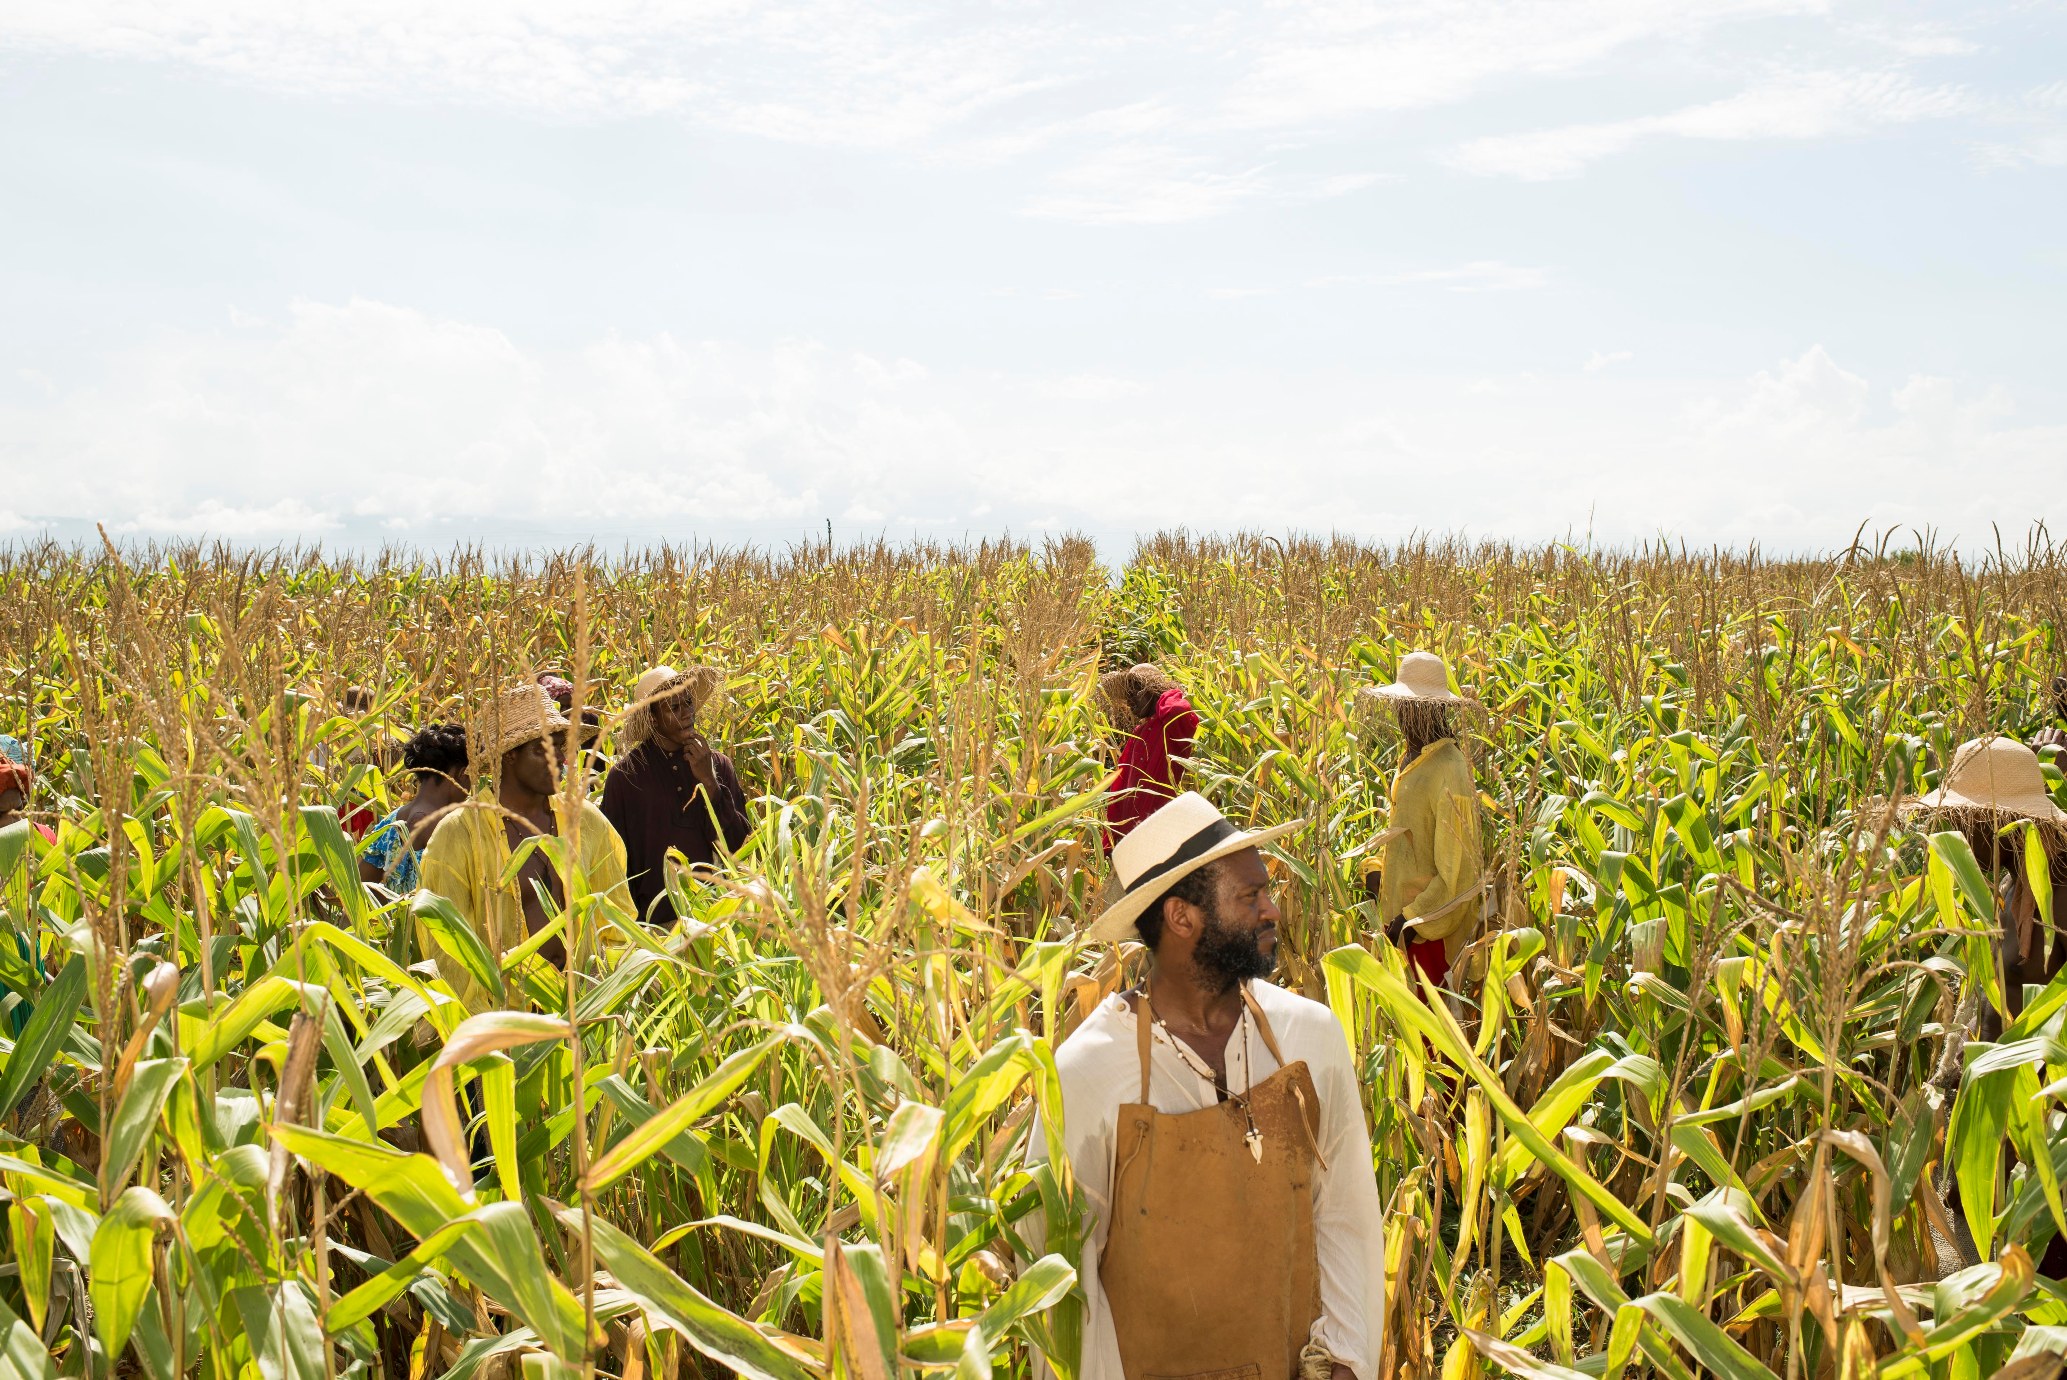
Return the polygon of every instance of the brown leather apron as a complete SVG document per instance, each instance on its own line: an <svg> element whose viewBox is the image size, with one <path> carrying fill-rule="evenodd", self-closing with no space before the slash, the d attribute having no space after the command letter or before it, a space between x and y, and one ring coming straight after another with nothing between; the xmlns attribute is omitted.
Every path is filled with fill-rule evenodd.
<svg viewBox="0 0 2067 1380"><path fill-rule="evenodd" d="M1136 1014L1142 1080L1140 1102L1120 1107L1110 1226L1099 1269L1128 1380L1293 1380L1320 1306L1312 1201L1320 1102L1305 1063L1286 1064L1263 1013L1245 986L1243 999L1265 1045L1281 1066L1272 1076L1212 1107L1172 1115L1150 1105L1149 1066L1153 1014L1144 988Z"/></svg>

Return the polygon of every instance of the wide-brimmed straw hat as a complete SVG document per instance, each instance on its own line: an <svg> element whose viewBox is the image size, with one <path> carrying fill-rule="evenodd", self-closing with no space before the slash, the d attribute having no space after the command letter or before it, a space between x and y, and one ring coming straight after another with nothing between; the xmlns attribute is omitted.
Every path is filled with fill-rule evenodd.
<svg viewBox="0 0 2067 1380"><path fill-rule="evenodd" d="M1210 862L1268 843L1305 825L1301 819L1255 831L1241 831L1201 794L1186 791L1142 820L1115 846L1112 856L1120 895L1091 925L1087 938L1101 943L1140 938L1134 922L1177 882Z"/></svg>
<svg viewBox="0 0 2067 1380"><path fill-rule="evenodd" d="M699 716L717 699L724 685L724 674L714 666L693 665L681 670L662 664L649 668L640 675L634 685L632 703L627 707L619 737L621 747L628 750L652 737L653 725L650 711L652 703L686 693Z"/></svg>
<svg viewBox="0 0 2067 1380"><path fill-rule="evenodd" d="M1479 700L1450 691L1448 667L1442 657L1433 652L1418 650L1407 653L1400 661L1393 684L1366 687L1358 693L1368 699L1392 702L1414 702L1479 707Z"/></svg>
<svg viewBox="0 0 2067 1380"><path fill-rule="evenodd" d="M493 768L505 752L569 727L569 723L543 686L531 682L501 692L475 715L468 726L469 752L477 772Z"/></svg>
<svg viewBox="0 0 2067 1380"><path fill-rule="evenodd" d="M2024 743L2000 734L1965 742L1956 751L1938 789L1904 802L1905 812L1954 818L1960 822L2029 819L2051 828L2067 827L2067 814L2051 800L2036 752Z"/></svg>

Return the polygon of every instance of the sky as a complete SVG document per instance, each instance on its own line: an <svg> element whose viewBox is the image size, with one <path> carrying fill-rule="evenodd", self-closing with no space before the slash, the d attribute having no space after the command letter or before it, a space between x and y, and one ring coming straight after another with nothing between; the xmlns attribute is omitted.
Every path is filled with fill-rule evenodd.
<svg viewBox="0 0 2067 1380"><path fill-rule="evenodd" d="M1720 0L1338 0L1239 4L973 0L7 0L0 33L0 541L85 534L332 546L913 539L1086 532L1110 548L1157 529L1713 544L1798 552L1917 529L1975 548L2067 514L2067 4Z"/></svg>

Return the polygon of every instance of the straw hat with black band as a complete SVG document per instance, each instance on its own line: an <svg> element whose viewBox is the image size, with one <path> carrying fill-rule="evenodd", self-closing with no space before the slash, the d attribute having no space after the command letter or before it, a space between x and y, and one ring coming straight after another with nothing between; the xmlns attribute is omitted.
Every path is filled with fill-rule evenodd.
<svg viewBox="0 0 2067 1380"><path fill-rule="evenodd" d="M1183 878L1215 860L1267 844L1305 825L1301 819L1254 831L1241 831L1201 794L1187 791L1157 809L1118 842L1112 855L1120 895L1091 926L1086 937L1095 942L1139 941L1135 921Z"/></svg>

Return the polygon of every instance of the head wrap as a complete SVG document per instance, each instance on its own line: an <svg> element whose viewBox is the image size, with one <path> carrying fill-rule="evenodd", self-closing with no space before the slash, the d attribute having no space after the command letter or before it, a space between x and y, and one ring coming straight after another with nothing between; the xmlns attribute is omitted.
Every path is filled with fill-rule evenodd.
<svg viewBox="0 0 2067 1380"><path fill-rule="evenodd" d="M0 793L17 789L26 796L30 793L35 779L27 747L19 740L9 735L0 735Z"/></svg>

